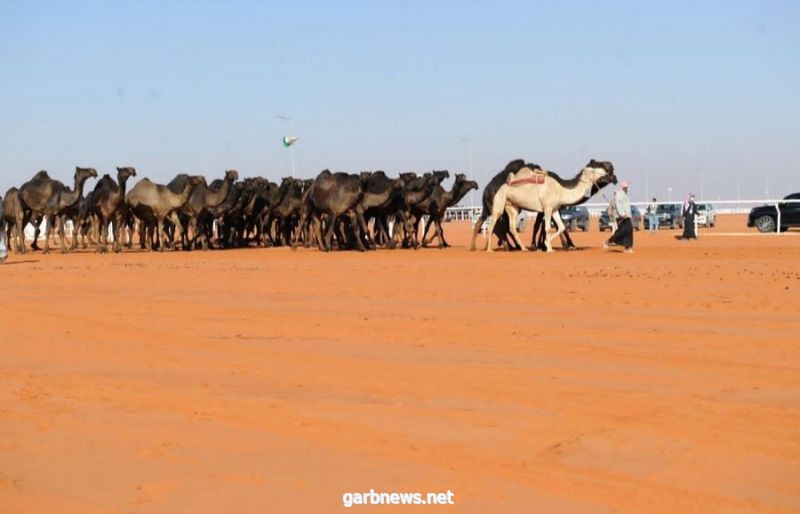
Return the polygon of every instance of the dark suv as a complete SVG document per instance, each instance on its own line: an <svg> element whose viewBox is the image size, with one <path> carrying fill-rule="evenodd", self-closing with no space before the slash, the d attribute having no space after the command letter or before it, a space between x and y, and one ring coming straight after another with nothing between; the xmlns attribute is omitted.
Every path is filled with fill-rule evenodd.
<svg viewBox="0 0 800 514"><path fill-rule="evenodd" d="M749 214L747 224L748 227L755 227L761 232L776 232L778 223L776 209L774 205L765 205L754 207ZM780 203L778 207L781 213L780 230L784 231L791 227L800 227L800 193L794 193L784 198L784 200L796 200L797 202L788 203L784 202Z"/></svg>
<svg viewBox="0 0 800 514"><path fill-rule="evenodd" d="M587 231L589 227L589 212L587 208L582 206L564 206L558 210L566 227L573 232L579 228L583 231Z"/></svg>
<svg viewBox="0 0 800 514"><path fill-rule="evenodd" d="M656 212L659 222L659 228L683 228L683 218L681 215L681 204L668 204L666 205L658 205ZM646 225L648 225L646 228L649 228L649 221Z"/></svg>

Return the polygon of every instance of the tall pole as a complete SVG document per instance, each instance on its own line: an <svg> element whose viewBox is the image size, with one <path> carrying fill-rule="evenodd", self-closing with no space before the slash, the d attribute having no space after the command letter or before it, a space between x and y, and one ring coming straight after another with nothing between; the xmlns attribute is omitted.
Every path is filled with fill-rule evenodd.
<svg viewBox="0 0 800 514"><path fill-rule="evenodd" d="M473 179L473 142L471 138L465 137L461 137L460 140L468 144L468 151L469 179ZM470 195L470 219L472 219L474 215L475 204L474 201L474 190L471 190Z"/></svg>
<svg viewBox="0 0 800 514"><path fill-rule="evenodd" d="M700 193L701 191L700 198L701 202L704 201L704 171L701 171L700 176L701 174L701 188Z"/></svg>

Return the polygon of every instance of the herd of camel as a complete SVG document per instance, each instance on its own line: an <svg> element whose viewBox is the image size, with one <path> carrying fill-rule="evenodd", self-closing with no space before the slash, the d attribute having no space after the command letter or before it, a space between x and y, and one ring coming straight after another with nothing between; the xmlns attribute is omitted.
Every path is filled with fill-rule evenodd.
<svg viewBox="0 0 800 514"><path fill-rule="evenodd" d="M167 184L156 184L145 177L130 188L128 183L138 174L133 167L118 167L116 180L105 174L85 196L86 181L98 177L96 169L77 167L72 189L41 170L19 188L11 188L2 199L0 245L3 235L14 252L25 253L24 228L30 223L37 229L31 247L37 251L38 230L44 219L46 228L42 252L48 252L52 229L56 229L62 253L92 244L100 252L107 252L110 239L115 253L132 246L137 233L139 246L152 250L238 247L251 245L276 246L317 246L324 251L335 249L414 248L429 245L436 238L441 249L448 246L442 225L447 208L456 204L478 184L459 173L448 191L442 184L451 175L445 170L421 174L403 173L393 179L381 171L354 174L324 170L314 179L287 177L277 184L262 177L240 179L236 170L226 171L223 178L209 182L201 175L180 174ZM525 249L516 230L516 217L520 210L537 211L544 219L544 246L552 252L551 240L565 230L558 213L560 206L581 204L607 184L617 182L611 162L590 161L573 179L563 179L555 173L521 160L514 160L498 173L483 190L483 211L474 228L471 250L483 223L490 217L490 229L508 249ZM69 248L66 243L65 228L70 220L73 230ZM552 232L551 218L557 229Z"/></svg>

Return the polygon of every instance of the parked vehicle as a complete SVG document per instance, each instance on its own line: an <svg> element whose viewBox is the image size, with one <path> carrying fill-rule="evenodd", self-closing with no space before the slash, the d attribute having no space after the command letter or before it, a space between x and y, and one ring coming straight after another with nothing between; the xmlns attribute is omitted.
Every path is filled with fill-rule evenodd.
<svg viewBox="0 0 800 514"><path fill-rule="evenodd" d="M681 215L681 204L667 204L658 206L656 212L659 222L659 229L663 229L668 228L672 229L677 228L683 228L683 219ZM649 229L649 219L645 215L644 224L645 229Z"/></svg>
<svg viewBox="0 0 800 514"><path fill-rule="evenodd" d="M751 210L748 217L747 226L757 228L761 233L772 232L776 232L778 225L778 213L774 205L764 205L755 207ZM791 227L800 227L800 202L789 203L781 202L778 207L781 213L780 220L780 230L784 231ZM785 197L784 200L800 200L800 193L794 193Z"/></svg>
<svg viewBox="0 0 800 514"><path fill-rule="evenodd" d="M581 206L565 206L559 209L560 216L570 231L574 231L579 228L583 231L588 231L590 219L588 208Z"/></svg>
<svg viewBox="0 0 800 514"><path fill-rule="evenodd" d="M714 227L716 220L716 213L714 208L712 204L702 203L697 205L697 214L696 221L699 226L710 227Z"/></svg>
<svg viewBox="0 0 800 514"><path fill-rule="evenodd" d="M632 222L634 230L640 230L642 226L642 215L639 209L634 204L631 206ZM599 229L601 232L612 229L609 217L607 210L601 212L599 219Z"/></svg>

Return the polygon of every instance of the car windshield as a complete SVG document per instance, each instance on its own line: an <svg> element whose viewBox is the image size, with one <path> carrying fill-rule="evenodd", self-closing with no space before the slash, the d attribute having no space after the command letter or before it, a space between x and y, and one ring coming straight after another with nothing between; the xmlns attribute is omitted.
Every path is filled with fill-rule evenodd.
<svg viewBox="0 0 800 514"><path fill-rule="evenodd" d="M793 193L795 194L791 194L785 197L784 200L800 200L800 193Z"/></svg>
<svg viewBox="0 0 800 514"><path fill-rule="evenodd" d="M657 208L657 213L670 213L676 211L678 207L677 205L659 205Z"/></svg>

